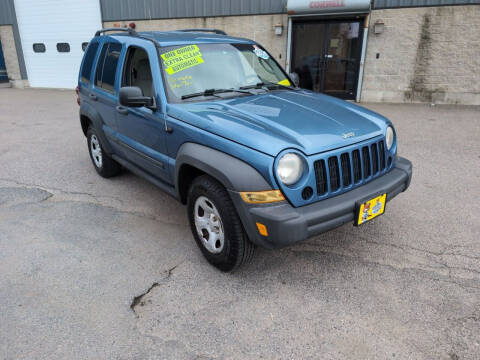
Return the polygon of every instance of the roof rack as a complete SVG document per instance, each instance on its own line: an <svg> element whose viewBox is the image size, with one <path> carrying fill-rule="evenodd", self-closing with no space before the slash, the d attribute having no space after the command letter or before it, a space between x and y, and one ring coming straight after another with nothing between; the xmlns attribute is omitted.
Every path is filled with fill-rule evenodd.
<svg viewBox="0 0 480 360"><path fill-rule="evenodd" d="M130 28L121 28L115 27L113 28L108 28L99 30L95 33L95 37L97 37L101 35L103 33L113 31L128 32L130 36L131 35L137 35L136 31L134 29Z"/></svg>
<svg viewBox="0 0 480 360"><path fill-rule="evenodd" d="M204 29L184 29L178 30L176 31L187 32L210 32L221 35L228 35L223 30L215 29L208 29L202 28Z"/></svg>
<svg viewBox="0 0 480 360"><path fill-rule="evenodd" d="M95 33L95 37L97 37L101 34L106 32L113 31L128 32L128 34L126 35L132 36L149 41L151 41L154 45L154 46L158 48L159 46L158 42L153 38L145 36L136 32L134 29L130 28L106 28L108 29L103 29L99 30Z"/></svg>

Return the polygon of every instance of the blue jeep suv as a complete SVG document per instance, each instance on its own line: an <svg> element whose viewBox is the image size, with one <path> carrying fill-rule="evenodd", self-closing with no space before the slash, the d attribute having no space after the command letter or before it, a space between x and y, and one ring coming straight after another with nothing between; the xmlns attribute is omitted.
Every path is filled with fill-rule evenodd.
<svg viewBox="0 0 480 360"><path fill-rule="evenodd" d="M413 165L407 160L397 156L397 140L393 124L383 116L351 103L296 87L292 79L262 46L251 40L227 36L222 31L188 30L165 32L136 32L130 29L115 28L98 31L86 49L79 76L77 90L81 125L95 170L103 177L115 176L123 167L147 179L186 205L192 233L201 251L210 263L223 271L231 271L252 258L255 246L270 248L284 247L350 222L358 226L384 213L386 202L409 187Z"/></svg>

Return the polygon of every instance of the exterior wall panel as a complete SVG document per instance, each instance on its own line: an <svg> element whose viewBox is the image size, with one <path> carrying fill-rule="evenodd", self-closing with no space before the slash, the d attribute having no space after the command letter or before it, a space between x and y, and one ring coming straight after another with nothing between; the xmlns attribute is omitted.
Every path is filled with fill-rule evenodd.
<svg viewBox="0 0 480 360"><path fill-rule="evenodd" d="M12 25L0 25L0 35L1 45L3 50L5 63L7 71L8 78L13 81L21 79L21 76L18 59L15 43Z"/></svg>
<svg viewBox="0 0 480 360"><path fill-rule="evenodd" d="M480 60L478 53L480 42L476 29L480 29L480 6L453 6L449 7L431 7L375 10L371 12L371 17L365 63L361 101L370 102L418 102L480 105ZM374 23L379 20L385 24L384 31L378 35L373 32Z"/></svg>
<svg viewBox="0 0 480 360"><path fill-rule="evenodd" d="M13 45L9 40L4 42L11 45L4 45L4 56L11 59L10 64L7 61L7 72L10 79L14 81L14 86L23 86L22 80L27 80L27 74L23 54L17 20L15 11L14 0L0 0L0 25L11 25L11 30L14 41ZM6 37L9 30L5 27L2 32L4 37ZM14 59L16 59L16 64L14 64ZM17 70L17 63L18 65L19 73Z"/></svg>
<svg viewBox="0 0 480 360"><path fill-rule="evenodd" d="M206 17L271 14L286 13L286 8L287 0L146 0L142 1L134 0L100 0L102 9L103 21L138 20L177 18ZM371 8L376 9L411 7L440 6L459 5L480 4L480 0L374 0ZM0 0L0 2L8 2L12 0Z"/></svg>
<svg viewBox="0 0 480 360"><path fill-rule="evenodd" d="M101 0L101 4L103 21L140 20L175 18L207 17L260 14L277 14L286 12L286 0L159 0L145 0L141 2L134 0Z"/></svg>
<svg viewBox="0 0 480 360"><path fill-rule="evenodd" d="M373 9L401 8L404 7L420 7L439 6L462 5L469 5L480 4L480 0L373 0Z"/></svg>
<svg viewBox="0 0 480 360"><path fill-rule="evenodd" d="M135 20L136 28L139 31L169 31L177 29L196 28L214 28L226 31L228 35L253 39L263 45L280 64L281 66L285 66L287 46L287 30L288 18L286 14L270 14L266 15L242 16L186 18L143 20ZM116 24L122 26L127 26L130 20L103 23L105 28L112 27ZM283 32L281 36L276 35L273 27L277 24L283 24Z"/></svg>
<svg viewBox="0 0 480 360"><path fill-rule="evenodd" d="M0 25L10 25L14 23L16 18L15 17L15 13L13 4L13 0L0 0Z"/></svg>

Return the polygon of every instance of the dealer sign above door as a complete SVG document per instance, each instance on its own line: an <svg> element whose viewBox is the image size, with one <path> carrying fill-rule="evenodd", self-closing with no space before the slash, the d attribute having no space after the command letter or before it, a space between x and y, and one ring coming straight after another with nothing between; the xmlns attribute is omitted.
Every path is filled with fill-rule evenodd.
<svg viewBox="0 0 480 360"><path fill-rule="evenodd" d="M365 13L370 11L370 0L288 0L287 6L288 14L291 15L301 15L345 13Z"/></svg>

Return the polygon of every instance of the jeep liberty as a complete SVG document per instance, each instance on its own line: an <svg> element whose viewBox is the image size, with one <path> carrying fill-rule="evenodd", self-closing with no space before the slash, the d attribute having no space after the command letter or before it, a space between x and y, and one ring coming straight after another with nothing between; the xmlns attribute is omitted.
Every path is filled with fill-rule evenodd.
<svg viewBox="0 0 480 360"><path fill-rule="evenodd" d="M348 223L363 224L384 213L386 203L409 187L413 170L410 161L397 155L397 137L392 123L381 115L352 103L296 87L293 74L288 75L261 45L251 40L228 36L220 30L195 29L164 32L136 32L131 29L114 28L99 30L86 49L79 73L77 92L81 127L86 138L91 159L98 174L106 178L117 175L123 167L145 178L186 205L192 234L206 259L221 271L232 271L251 259L256 246L272 249L287 246Z"/></svg>

